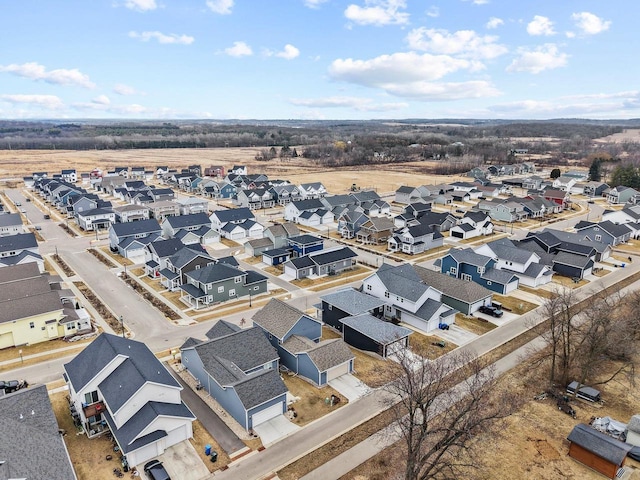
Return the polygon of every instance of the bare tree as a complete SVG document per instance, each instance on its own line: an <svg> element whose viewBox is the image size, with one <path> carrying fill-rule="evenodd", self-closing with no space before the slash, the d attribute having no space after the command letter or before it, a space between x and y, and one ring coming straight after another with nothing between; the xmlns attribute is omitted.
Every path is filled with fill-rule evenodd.
<svg viewBox="0 0 640 480"><path fill-rule="evenodd" d="M395 425L406 454L406 462L404 476L405 480L446 479L460 478L461 470L479 467L478 456L474 452L473 437L480 432L485 433L496 427L499 421L512 413L517 406L514 395L507 392L503 393L496 389L496 377L494 368L484 366L480 360L467 353L454 353L433 361L406 353L400 355L400 375L384 387L391 395L391 408L395 416Z"/></svg>

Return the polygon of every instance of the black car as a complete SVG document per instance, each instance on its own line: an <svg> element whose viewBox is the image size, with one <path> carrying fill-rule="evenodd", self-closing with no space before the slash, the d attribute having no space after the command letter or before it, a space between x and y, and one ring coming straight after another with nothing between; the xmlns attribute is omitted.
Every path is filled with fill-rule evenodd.
<svg viewBox="0 0 640 480"><path fill-rule="evenodd" d="M9 381L0 381L0 389L4 391L6 394L14 392L18 390L20 386L20 382L16 380L11 380Z"/></svg>
<svg viewBox="0 0 640 480"><path fill-rule="evenodd" d="M494 317L498 318L503 316L503 311L497 307L484 305L479 308L479 312L484 313L490 315Z"/></svg>
<svg viewBox="0 0 640 480"><path fill-rule="evenodd" d="M171 479L163 465L159 460L153 460L144 465L144 470L148 477L153 480L171 480Z"/></svg>

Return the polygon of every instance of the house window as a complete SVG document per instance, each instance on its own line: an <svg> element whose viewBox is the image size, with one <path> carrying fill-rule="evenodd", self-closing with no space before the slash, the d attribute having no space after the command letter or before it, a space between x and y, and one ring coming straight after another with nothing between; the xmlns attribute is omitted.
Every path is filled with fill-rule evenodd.
<svg viewBox="0 0 640 480"><path fill-rule="evenodd" d="M88 405L91 404L98 402L98 392L96 391L92 391L94 392L89 392L85 394L85 401L84 403Z"/></svg>
<svg viewBox="0 0 640 480"><path fill-rule="evenodd" d="M196 265L195 268L196 270L200 269L201 266L200 265Z"/></svg>
<svg viewBox="0 0 640 480"><path fill-rule="evenodd" d="M388 291L386 291L384 295L386 297L384 298L389 298L389 296L390 296Z"/></svg>
<svg viewBox="0 0 640 480"><path fill-rule="evenodd" d="M595 241L601 241L601 237L602 239L601 235L595 235Z"/></svg>
<svg viewBox="0 0 640 480"><path fill-rule="evenodd" d="M212 302L213 300L213 296L209 295L207 298L207 300L208 302Z"/></svg>
<svg viewBox="0 0 640 480"><path fill-rule="evenodd" d="M332 310L332 305L330 304L326 307L328 307L328 310Z"/></svg>
<svg viewBox="0 0 640 480"><path fill-rule="evenodd" d="M229 297L232 297L236 295L236 293L235 289L230 289L229 292Z"/></svg>
<svg viewBox="0 0 640 480"><path fill-rule="evenodd" d="M71 330L75 328L74 324L72 323L70 323L66 325L66 329L69 330Z"/></svg>
<svg viewBox="0 0 640 480"><path fill-rule="evenodd" d="M454 266L450 267L449 271L451 275L457 275L457 267L452 267Z"/></svg>
<svg viewBox="0 0 640 480"><path fill-rule="evenodd" d="M369 283L367 286L367 290L371 291L372 289L372 287Z"/></svg>
<svg viewBox="0 0 640 480"><path fill-rule="evenodd" d="M29 325L31 329L35 328L35 326L34 322L30 322Z"/></svg>
<svg viewBox="0 0 640 480"><path fill-rule="evenodd" d="M461 274L461 279L468 281L470 281L472 280L472 276L468 274Z"/></svg>
<svg viewBox="0 0 640 480"><path fill-rule="evenodd" d="M483 267L477 267L477 273L482 274L486 273L485 272L485 267L481 266Z"/></svg>
<svg viewBox="0 0 640 480"><path fill-rule="evenodd" d="M219 286L218 289L218 293L223 293L224 291L224 286Z"/></svg>
<svg viewBox="0 0 640 480"><path fill-rule="evenodd" d="M236 284L238 284L242 282L242 277L235 277L234 281L235 281Z"/></svg>

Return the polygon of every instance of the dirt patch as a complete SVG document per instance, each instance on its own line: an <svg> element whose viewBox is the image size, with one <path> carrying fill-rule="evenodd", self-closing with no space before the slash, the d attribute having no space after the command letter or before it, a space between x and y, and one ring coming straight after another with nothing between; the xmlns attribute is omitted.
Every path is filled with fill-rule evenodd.
<svg viewBox="0 0 640 480"><path fill-rule="evenodd" d="M109 268L112 268L117 266L117 265L102 254L96 249L95 248L91 248L87 250L91 254L101 262Z"/></svg>
<svg viewBox="0 0 640 480"><path fill-rule="evenodd" d="M171 320L177 320L182 317L170 307L163 302L127 274L123 273L120 278L135 291L163 314L163 315Z"/></svg>
<svg viewBox="0 0 640 480"><path fill-rule="evenodd" d="M51 255L52 258L58 265L63 271L67 277L70 277L75 276L75 273L61 257L56 253L56 254Z"/></svg>
<svg viewBox="0 0 640 480"><path fill-rule="evenodd" d="M369 352L361 351L352 347L349 347L353 354L355 355L353 376L355 376L366 385L372 388L376 388L382 386L390 380L389 374L392 361L383 359L379 356Z"/></svg>
<svg viewBox="0 0 640 480"><path fill-rule="evenodd" d="M193 446L206 467L207 467L211 473L225 467L230 463L230 458L217 442L202 425L200 421L197 420L192 423L193 433L193 437L189 440ZM210 457L204 454L206 445L210 445L213 451L218 452L217 460L215 463L210 461Z"/></svg>
<svg viewBox="0 0 640 480"><path fill-rule="evenodd" d="M506 311L509 311L521 315L534 309L540 305L530 302L511 296L505 296L497 294L493 294L493 300L502 304L502 308Z"/></svg>
<svg viewBox="0 0 640 480"><path fill-rule="evenodd" d="M446 341L435 335L425 335L415 331L409 336L409 345L416 354L429 359L435 359L457 348L457 345L450 342ZM443 347L439 345L444 345Z"/></svg>
<svg viewBox="0 0 640 480"><path fill-rule="evenodd" d="M327 386L320 388L297 376L293 376L284 374L283 379L291 395L298 399L289 407L297 415L291 420L294 424L302 426L307 424L345 405L349 401L331 387ZM333 395L341 400L333 405L325 401Z"/></svg>
<svg viewBox="0 0 640 480"><path fill-rule="evenodd" d="M84 282L77 281L72 283L79 289L82 294L89 302L98 313L115 332L121 332L123 328L128 332L128 328L116 318L106 306Z"/></svg>
<svg viewBox="0 0 640 480"><path fill-rule="evenodd" d="M458 313L456 314L455 323L462 328L473 333L477 335L482 335L498 327L495 324L483 319Z"/></svg>

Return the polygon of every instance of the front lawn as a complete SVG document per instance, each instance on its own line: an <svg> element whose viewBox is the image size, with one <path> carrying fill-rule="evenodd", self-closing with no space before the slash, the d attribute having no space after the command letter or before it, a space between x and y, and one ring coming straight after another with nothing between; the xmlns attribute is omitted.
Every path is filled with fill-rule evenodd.
<svg viewBox="0 0 640 480"><path fill-rule="evenodd" d="M296 413L296 417L292 419L292 423L301 426L305 425L317 419L346 404L348 400L335 390L329 386L320 388L297 376L282 374L284 382L291 395L300 398L291 405ZM340 398L340 401L332 406L325 400L334 395Z"/></svg>

